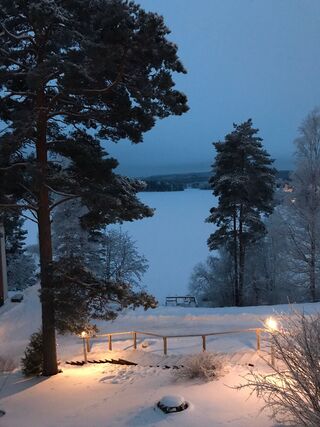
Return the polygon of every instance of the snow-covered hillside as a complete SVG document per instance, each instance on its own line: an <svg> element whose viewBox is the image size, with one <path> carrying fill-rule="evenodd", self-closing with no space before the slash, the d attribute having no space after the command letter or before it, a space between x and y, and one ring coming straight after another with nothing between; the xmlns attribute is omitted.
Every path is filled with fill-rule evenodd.
<svg viewBox="0 0 320 427"><path fill-rule="evenodd" d="M54 377L26 379L22 377L17 365L29 336L40 326L40 313L36 287L26 290L25 299L21 304L9 303L0 309L0 360L12 359L18 369L10 373L2 373L0 377L0 409L5 409L6 415L0 419L0 427L149 427L153 426L192 427L196 426L207 427L229 426L236 427L271 427L275 425L265 413L259 414L263 402L254 396L248 398L248 391L237 391L232 388L243 381L243 377L251 368L266 371L267 367L255 350L255 334L250 332L208 338L207 351L224 353L224 373L218 380L208 383L193 381L176 382L172 369L165 369L165 365L170 366L182 364L188 354L201 352L201 338L168 339L168 355L164 357L162 339L142 337L138 341L138 350L133 350L132 336L114 338L113 352L108 351L106 338L94 342L89 359L122 358L136 362L139 366L126 366L107 364L91 364L81 367L75 367L65 364L67 360L83 360L82 340L74 336L58 337L58 349L62 373ZM112 323L99 323L101 332L140 330L162 334L196 334L254 327L259 327L266 317L277 312L290 311L291 307L285 306L207 309L163 307L145 312L141 310L125 313ZM192 405L183 413L165 415L155 408L155 404L163 395L182 395ZM308 312L320 311L320 304L307 304L298 307Z"/></svg>

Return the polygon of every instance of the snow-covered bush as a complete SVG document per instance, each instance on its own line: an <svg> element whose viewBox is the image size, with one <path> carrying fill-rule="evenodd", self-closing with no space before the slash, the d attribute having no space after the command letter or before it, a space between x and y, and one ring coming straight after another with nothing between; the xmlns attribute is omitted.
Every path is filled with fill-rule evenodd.
<svg viewBox="0 0 320 427"><path fill-rule="evenodd" d="M320 421L320 314L308 315L296 311L291 315L282 315L281 320L282 329L271 334L270 338L274 351L276 362L273 366L268 362L272 374L264 375L252 371L246 378L247 382L237 388L249 388L259 396L263 398L265 402L264 408L270 409L273 417L279 422L291 425L310 427L320 427Z"/></svg>
<svg viewBox="0 0 320 427"><path fill-rule="evenodd" d="M32 334L30 338L30 342L25 350L24 357L21 359L22 371L25 376L30 376L41 375L43 368L43 345L42 334L39 330L38 332Z"/></svg>
<svg viewBox="0 0 320 427"><path fill-rule="evenodd" d="M214 353L210 353L204 352L188 357L184 362L183 367L175 371L175 377L177 380L200 379L206 381L211 381L217 378L221 372L222 368L222 360L220 355Z"/></svg>

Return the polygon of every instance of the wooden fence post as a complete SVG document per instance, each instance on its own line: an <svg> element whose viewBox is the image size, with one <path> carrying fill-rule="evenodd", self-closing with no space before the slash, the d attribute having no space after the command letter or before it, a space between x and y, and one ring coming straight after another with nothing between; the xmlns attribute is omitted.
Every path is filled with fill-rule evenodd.
<svg viewBox="0 0 320 427"><path fill-rule="evenodd" d="M167 337L163 337L164 351L164 355L167 355Z"/></svg>
<svg viewBox="0 0 320 427"><path fill-rule="evenodd" d="M87 363L87 351L86 344L86 340L87 339L83 338L83 347L84 359L84 363Z"/></svg>
<svg viewBox="0 0 320 427"><path fill-rule="evenodd" d="M136 349L137 349L137 333L135 332L133 332L133 348Z"/></svg>
<svg viewBox="0 0 320 427"><path fill-rule="evenodd" d="M206 350L206 337L204 334L202 337L202 349L204 353Z"/></svg>
<svg viewBox="0 0 320 427"><path fill-rule="evenodd" d="M261 346L260 339L260 335L261 331L260 329L256 329L256 347L257 351L260 351Z"/></svg>
<svg viewBox="0 0 320 427"><path fill-rule="evenodd" d="M112 334L108 335L108 348L110 352L112 349L112 335L110 335Z"/></svg>
<svg viewBox="0 0 320 427"><path fill-rule="evenodd" d="M86 348L87 352L90 352L90 337L88 336L84 339L86 339Z"/></svg>

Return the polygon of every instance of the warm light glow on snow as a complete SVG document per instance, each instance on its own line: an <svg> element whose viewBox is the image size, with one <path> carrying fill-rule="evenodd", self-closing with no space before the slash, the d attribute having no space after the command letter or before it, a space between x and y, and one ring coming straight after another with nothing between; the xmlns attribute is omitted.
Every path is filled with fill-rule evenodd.
<svg viewBox="0 0 320 427"><path fill-rule="evenodd" d="M265 324L266 328L272 332L273 332L278 330L278 323L274 318L270 317L266 319Z"/></svg>

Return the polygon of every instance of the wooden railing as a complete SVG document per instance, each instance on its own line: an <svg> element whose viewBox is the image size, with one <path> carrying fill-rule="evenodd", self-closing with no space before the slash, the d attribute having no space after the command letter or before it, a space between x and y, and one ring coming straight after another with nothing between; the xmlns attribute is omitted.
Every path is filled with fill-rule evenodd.
<svg viewBox="0 0 320 427"><path fill-rule="evenodd" d="M108 333L102 334L97 334L92 336L86 335L80 337L83 339L84 355L86 360L87 356L87 352L90 352L91 348L90 344L91 340L98 339L106 337L108 340L108 348L111 352L112 348L112 337L116 336L125 335L132 335L133 341L133 348L137 350L137 336L139 335L156 337L157 338L162 338L163 342L163 351L164 355L168 355L168 339L200 337L202 338L202 351L206 351L207 343L207 337L212 336L218 336L230 334L246 333L250 333L255 332L256 336L256 350L259 351L261 346L261 333L266 329L260 328L251 328L247 329L243 329L227 331L207 333L203 334L193 334L171 335L163 335L149 332L139 331L117 332Z"/></svg>

